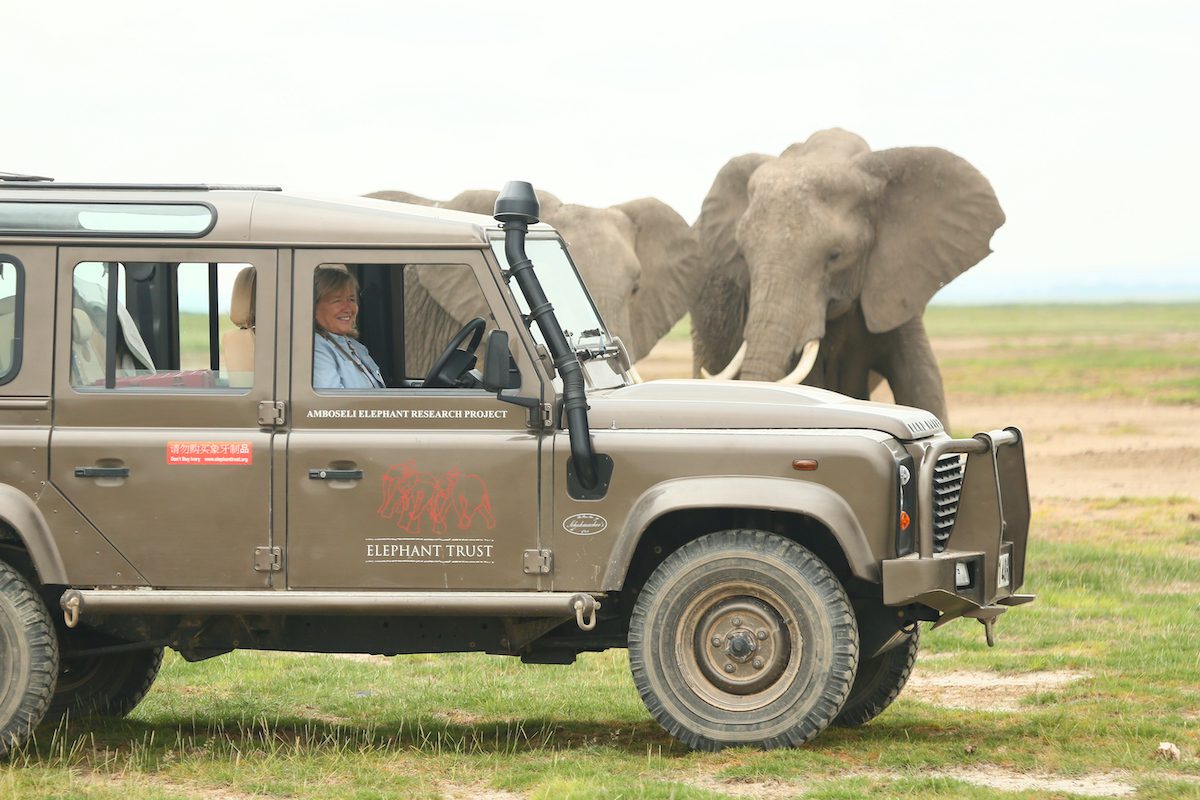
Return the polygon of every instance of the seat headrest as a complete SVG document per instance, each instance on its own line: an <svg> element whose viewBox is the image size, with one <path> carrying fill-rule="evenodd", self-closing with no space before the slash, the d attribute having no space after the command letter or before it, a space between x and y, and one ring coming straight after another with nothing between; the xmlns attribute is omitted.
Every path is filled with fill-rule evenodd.
<svg viewBox="0 0 1200 800"><path fill-rule="evenodd" d="M255 328L255 299L256 271L254 267L245 267L236 276L232 290L229 315L232 322L238 327L244 329Z"/></svg>
<svg viewBox="0 0 1200 800"><path fill-rule="evenodd" d="M94 327L89 316L85 310L78 308L74 308L72 315L72 338L75 343L81 344L89 341L93 333Z"/></svg>

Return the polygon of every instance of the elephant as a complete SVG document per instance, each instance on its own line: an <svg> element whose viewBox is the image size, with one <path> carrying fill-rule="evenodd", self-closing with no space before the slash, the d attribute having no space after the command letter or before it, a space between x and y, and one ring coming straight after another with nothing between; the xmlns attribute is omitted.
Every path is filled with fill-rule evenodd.
<svg viewBox="0 0 1200 800"><path fill-rule="evenodd" d="M457 522L460 530L470 530L477 515L482 519L488 529L495 528L496 520L493 514L486 483L479 475L472 473L462 474L458 467L454 467L447 474L447 487L450 507L457 512Z"/></svg>
<svg viewBox="0 0 1200 800"><path fill-rule="evenodd" d="M642 198L603 209L564 203L549 192L538 192L542 220L556 228L567 242L577 268L611 334L621 339L633 362L641 358L683 317L698 292L697 276L701 268L699 245L688 223L665 203L653 198ZM417 271L417 282L427 295L430 317L454 320L433 327L449 329L447 337L473 316L486 316L486 309L461 303L466 294L435 279L433 270ZM366 196L392 201L446 208L491 216L498 192L490 190L468 190L447 201L437 201L400 191L380 191Z"/></svg>
<svg viewBox="0 0 1200 800"><path fill-rule="evenodd" d="M718 172L694 226L705 260L703 286L692 307L694 375L806 383L866 399L873 372L887 380L898 403L927 409L949 426L942 379L921 317L927 302L941 287L990 253L990 237L1006 220L988 180L967 161L941 148L909 147L872 151L863 138L842 129L829 129L789 147L778 157L752 153L732 159Z"/></svg>
<svg viewBox="0 0 1200 800"><path fill-rule="evenodd" d="M433 534L441 534L446 532L446 518L451 500L451 490L447 483L428 473L417 471L415 461L409 461L389 467L382 477L383 498L376 512L383 519L396 519L396 526L412 534L423 534L423 523L427 520L431 521Z"/></svg>

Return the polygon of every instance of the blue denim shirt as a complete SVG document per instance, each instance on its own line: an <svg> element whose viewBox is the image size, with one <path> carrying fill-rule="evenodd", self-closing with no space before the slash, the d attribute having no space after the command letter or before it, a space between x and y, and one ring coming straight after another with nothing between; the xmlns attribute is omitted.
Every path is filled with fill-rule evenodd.
<svg viewBox="0 0 1200 800"><path fill-rule="evenodd" d="M353 339L335 334L322 335L318 332L314 337L313 378L313 388L318 389L359 388L384 388L384 382L377 364L371 357L365 346ZM369 377L348 355L351 351L369 372Z"/></svg>

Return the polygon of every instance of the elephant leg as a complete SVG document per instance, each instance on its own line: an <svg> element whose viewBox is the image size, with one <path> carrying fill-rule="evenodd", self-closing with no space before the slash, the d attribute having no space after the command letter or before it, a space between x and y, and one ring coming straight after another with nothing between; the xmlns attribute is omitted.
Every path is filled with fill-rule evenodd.
<svg viewBox="0 0 1200 800"><path fill-rule="evenodd" d="M886 335L891 337L892 343L884 373L898 404L911 406L928 410L939 418L947 432L950 427L942 377L922 320L918 318L908 322Z"/></svg>
<svg viewBox="0 0 1200 800"><path fill-rule="evenodd" d="M473 513L483 518L488 529L494 528L496 524L496 520L491 512L490 501L486 496L477 506Z"/></svg>
<svg viewBox="0 0 1200 800"><path fill-rule="evenodd" d="M827 320L826 333L821 346L823 383L814 384L858 399L869 399L870 393L869 377L872 357L878 346L876 339L867 329L860 309L856 305L852 310L842 315Z"/></svg>
<svg viewBox="0 0 1200 800"><path fill-rule="evenodd" d="M378 516L384 519L391 519L394 515L396 510L395 507L397 500L396 496L398 492L397 482L386 476L383 479L383 498L376 512Z"/></svg>

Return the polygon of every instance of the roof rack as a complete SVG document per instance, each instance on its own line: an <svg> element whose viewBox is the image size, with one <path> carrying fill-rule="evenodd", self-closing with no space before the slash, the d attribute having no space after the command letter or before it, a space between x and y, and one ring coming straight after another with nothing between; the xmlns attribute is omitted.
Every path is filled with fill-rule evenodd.
<svg viewBox="0 0 1200 800"><path fill-rule="evenodd" d="M87 190L105 192L283 192L282 188L275 186L242 186L234 184L56 184L52 181L42 182L31 181L26 184L22 184L19 188L44 188L44 190Z"/></svg>
<svg viewBox="0 0 1200 800"><path fill-rule="evenodd" d="M47 177L16 173L0 172L0 182L53 182L52 178Z"/></svg>
<svg viewBox="0 0 1200 800"><path fill-rule="evenodd" d="M210 184L97 183L56 183L52 178L4 173L0 173L0 189L7 188L61 190L144 191L181 191L197 192L220 191L259 191L278 192L282 191L281 187L264 185Z"/></svg>

